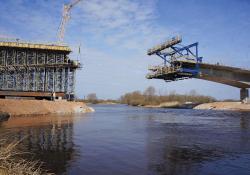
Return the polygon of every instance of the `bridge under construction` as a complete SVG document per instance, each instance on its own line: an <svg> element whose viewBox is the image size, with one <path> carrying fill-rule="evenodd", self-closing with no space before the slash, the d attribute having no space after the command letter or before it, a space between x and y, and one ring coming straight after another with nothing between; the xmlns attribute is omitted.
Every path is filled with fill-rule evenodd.
<svg viewBox="0 0 250 175"><path fill-rule="evenodd" d="M80 64L78 61L70 60L69 55L71 51L69 47L65 45L45 44L39 44L33 43L22 42L16 41L0 41L0 98L11 97L33 97L39 99L47 98L48 99L62 98L67 99L74 99L75 75L76 69L80 68Z"/></svg>
<svg viewBox="0 0 250 175"><path fill-rule="evenodd" d="M241 101L249 99L249 95L248 88L250 88L250 70L216 64L203 63L202 58L198 54L198 43L194 43L186 46L181 45L182 39L180 36L177 36L168 41L153 48L148 50L148 56L156 55L163 59L164 61L163 65L149 67L150 73L146 77L149 79L162 79L168 82L182 80L186 79L193 78L201 79L229 85L240 89L240 97Z"/></svg>
<svg viewBox="0 0 250 175"><path fill-rule="evenodd" d="M75 87L75 75L76 69L82 67L78 61L69 59L70 49L67 45L62 44L64 39L64 35L67 23L71 17L71 9L78 4L82 0L72 0L71 2L63 5L63 10L62 19L58 31L58 40L57 44L43 44L37 43L21 42L18 40L0 39L0 98L13 97L30 97L38 99L66 99L70 100L74 99L75 95L74 91Z"/></svg>

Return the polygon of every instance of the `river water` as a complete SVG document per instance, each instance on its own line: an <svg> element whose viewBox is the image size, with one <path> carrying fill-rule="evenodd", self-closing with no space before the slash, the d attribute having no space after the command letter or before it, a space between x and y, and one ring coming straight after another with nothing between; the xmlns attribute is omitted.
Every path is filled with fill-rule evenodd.
<svg viewBox="0 0 250 175"><path fill-rule="evenodd" d="M218 175L222 174L233 175L250 175L250 113L244 112L234 112L178 109L148 109L144 108L130 107L123 105L94 105L96 112L92 113L73 116L40 116L11 118L9 121L1 123L0 128L1 137L14 137L18 139L25 137L20 145L20 148L31 153L27 158L43 161L43 167L51 172L58 174L74 174L101 175L122 174L134 175L143 174L156 175L160 174L175 175Z"/></svg>

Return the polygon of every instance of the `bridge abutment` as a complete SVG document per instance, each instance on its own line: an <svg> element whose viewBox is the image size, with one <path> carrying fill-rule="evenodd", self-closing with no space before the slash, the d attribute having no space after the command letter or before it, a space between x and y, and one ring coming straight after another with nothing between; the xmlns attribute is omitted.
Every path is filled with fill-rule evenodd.
<svg viewBox="0 0 250 175"><path fill-rule="evenodd" d="M245 88L241 88L240 93L240 100L243 101L249 98L249 90Z"/></svg>

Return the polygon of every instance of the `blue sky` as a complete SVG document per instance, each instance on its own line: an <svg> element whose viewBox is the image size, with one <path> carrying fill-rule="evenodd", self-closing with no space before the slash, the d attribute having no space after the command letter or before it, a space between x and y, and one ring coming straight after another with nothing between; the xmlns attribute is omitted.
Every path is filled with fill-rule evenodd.
<svg viewBox="0 0 250 175"><path fill-rule="evenodd" d="M143 90L148 86L153 86L161 93L168 93L172 91L180 93L187 93L194 88L200 94L213 96L219 99L232 98L239 99L239 89L201 80L187 80L169 83L159 80L149 80L145 79L148 65L160 64L161 60L154 56L150 57L146 55L147 49L164 40L177 34L183 35L183 44L190 44L197 41L199 42L199 52L206 62L213 63L219 62L222 64L241 67L250 69L250 10L250 0L181 0L177 1L173 0L94 0L88 1L82 0L72 11L72 17L68 24L66 29L65 40L75 52L71 54L71 58L77 58L77 48L80 43L82 47L80 60L83 64L83 68L77 72L77 79L76 92L79 97L85 97L88 93L95 92L99 98L117 98L124 93L135 90ZM61 19L62 5L70 1L50 0L0 0L0 37L21 38L19 39L43 42L56 42L57 30Z"/></svg>

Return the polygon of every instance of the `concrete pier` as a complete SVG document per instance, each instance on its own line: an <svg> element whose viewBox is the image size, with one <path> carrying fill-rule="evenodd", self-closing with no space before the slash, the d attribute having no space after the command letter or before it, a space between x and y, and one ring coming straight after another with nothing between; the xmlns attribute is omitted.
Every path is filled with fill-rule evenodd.
<svg viewBox="0 0 250 175"><path fill-rule="evenodd" d="M240 93L240 97L241 101L244 101L249 98L249 93L248 89L244 88L241 88Z"/></svg>

